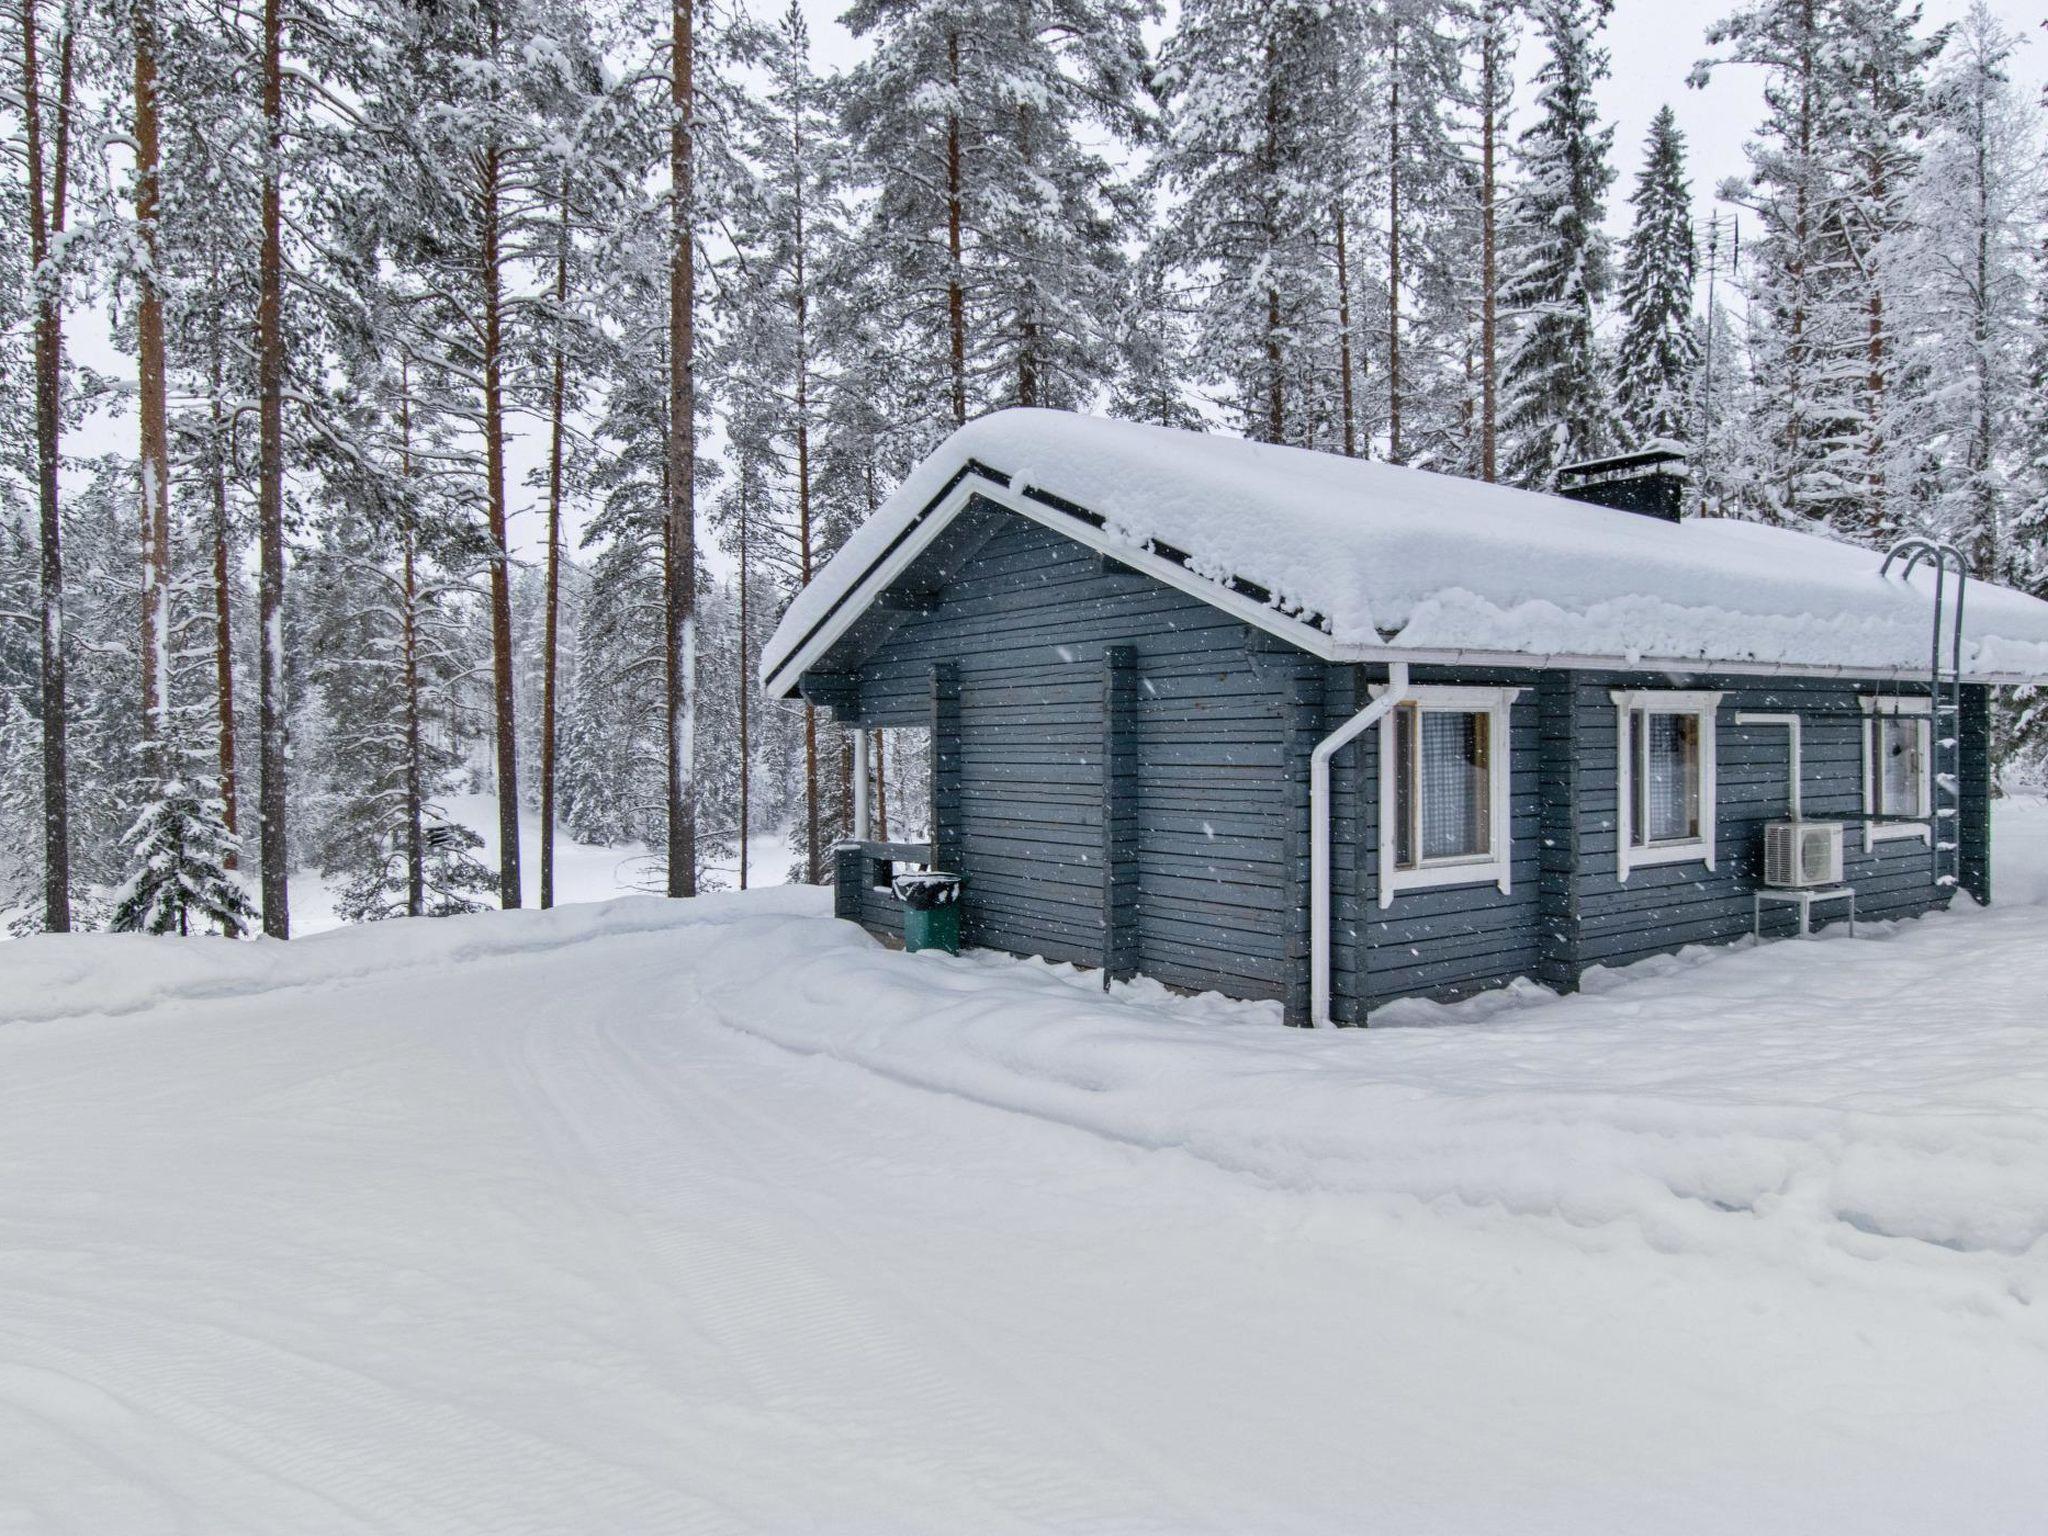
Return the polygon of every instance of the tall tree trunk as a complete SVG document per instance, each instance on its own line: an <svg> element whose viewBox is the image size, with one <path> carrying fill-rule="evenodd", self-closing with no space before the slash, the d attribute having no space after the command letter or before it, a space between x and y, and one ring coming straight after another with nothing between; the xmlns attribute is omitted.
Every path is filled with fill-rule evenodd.
<svg viewBox="0 0 2048 1536"><path fill-rule="evenodd" d="M31 262L37 295L34 346L37 487L39 507L41 640L40 673L44 823L44 927L52 933L70 929L70 881L67 742L68 712L64 649L64 592L61 513L58 495L63 304L61 282L50 264L52 235L63 235L68 177L69 123L73 74L73 34L68 15L59 47L59 75L55 151L47 180L45 176L37 3L21 0L23 99L26 141Z"/></svg>
<svg viewBox="0 0 2048 1536"><path fill-rule="evenodd" d="M1263 234L1269 269L1278 261L1280 236L1276 184L1278 179L1280 99L1277 52L1274 42L1269 38L1266 45L1265 137L1263 147L1265 197ZM1282 310L1279 288L1269 280L1266 292L1265 350L1267 397L1267 440L1276 444L1285 440L1284 360L1281 330Z"/></svg>
<svg viewBox="0 0 2048 1536"><path fill-rule="evenodd" d="M264 933L279 939L289 938L287 803L287 756L283 622L284 581L282 396L283 370L280 158L282 139L281 0L265 0L263 106L265 125L265 160L262 193L258 313L259 453L258 498L259 586L259 803L261 887Z"/></svg>
<svg viewBox="0 0 2048 1536"><path fill-rule="evenodd" d="M1482 240L1480 369L1481 399L1480 421L1481 479L1490 483L1497 480L1498 354L1497 142L1499 133L1503 63L1500 30L1503 23L1498 0L1487 0L1482 32L1481 199Z"/></svg>
<svg viewBox="0 0 2048 1536"><path fill-rule="evenodd" d="M670 158L670 363L667 459L668 498L665 552L667 763L667 894L676 898L696 894L694 747L695 659L694 229L694 0L672 0Z"/></svg>
<svg viewBox="0 0 2048 1536"><path fill-rule="evenodd" d="M500 907L510 910L522 906L516 722L504 429L502 243L503 154L494 129L484 149L480 171L480 281L483 310L483 380L487 510L489 542L496 779L500 850ZM490 8L490 51L494 61L500 50L500 18L496 6Z"/></svg>
<svg viewBox="0 0 2048 1536"><path fill-rule="evenodd" d="M1869 421L1866 454L1866 475L1870 492L1866 503L1871 532L1889 539L1894 532L1886 504L1888 486L1885 465L1884 417L1888 384L1888 366L1885 334L1884 295L1878 251L1874 240L1866 262L1867 301L1866 370L1867 409ZM1880 153L1873 151L1872 206L1882 209L1888 197L1888 180Z"/></svg>
<svg viewBox="0 0 2048 1536"><path fill-rule="evenodd" d="M1334 230L1339 309L1339 349L1343 453L1349 458L1357 455L1353 343L1347 237L1346 198L1340 190L1334 204Z"/></svg>
<svg viewBox="0 0 2048 1536"><path fill-rule="evenodd" d="M566 350L564 336L570 233L570 172L564 167L559 192L556 261L554 281L555 331L550 384L550 424L543 658L543 687L540 756L540 905L544 910L554 905L555 804L561 533L566 377Z"/></svg>
<svg viewBox="0 0 2048 1536"><path fill-rule="evenodd" d="M1788 323L1786 398L1788 409L1786 426L1785 499L1787 514L1798 514L1799 459L1803 446L1807 282L1811 213L1808 187L1813 174L1816 54L1818 45L1814 0L1803 0L1800 16L1800 40L1798 56L1799 91L1795 130L1798 172L1794 193L1793 246L1786 273L1793 300Z"/></svg>
<svg viewBox="0 0 2048 1536"><path fill-rule="evenodd" d="M1018 406L1037 407L1041 398L1040 327L1036 306L1035 271L1027 251L1020 287L1018 374ZM1024 92L1020 90L1016 106L1019 163L1028 182L1032 174L1033 158L1032 110ZM1032 0L1016 0L1019 55L1028 58L1035 33ZM1027 242L1031 237L1030 229L1023 232Z"/></svg>
<svg viewBox="0 0 2048 1536"><path fill-rule="evenodd" d="M402 617L402 648L406 751L404 775L407 912L412 917L425 916L424 835L424 775L420 699L416 534L410 488L413 472L410 437L409 363L401 362L400 426L401 430L401 478L406 488L405 510L401 527L403 612Z"/></svg>
<svg viewBox="0 0 2048 1536"><path fill-rule="evenodd" d="M162 295L156 270L160 249L157 221L160 191L160 125L157 95L156 20L153 0L133 0L131 12L134 32L134 209L141 255L137 310L141 586L140 603L140 648L145 768L154 790L169 775L169 602L170 588L166 344Z"/></svg>
<svg viewBox="0 0 2048 1536"><path fill-rule="evenodd" d="M967 417L965 289L963 259L963 203L961 135L958 112L949 112L947 119L946 172L946 191L948 234L948 284L947 293L950 357L951 404L955 426L963 425ZM959 38L957 32L948 34L949 85L957 99L960 80L960 55Z"/></svg>
<svg viewBox="0 0 2048 1536"><path fill-rule="evenodd" d="M751 778L750 697L753 685L749 673L749 586L751 577L749 539L751 511L743 494L738 533L739 592L738 607L738 718L739 790L738 883L741 890L749 888L748 840L750 829L750 782Z"/></svg>
<svg viewBox="0 0 2048 1536"><path fill-rule="evenodd" d="M808 271L805 207L807 187L801 110L792 113L792 158L795 180L792 190L793 232L792 302L794 313L795 365L795 456L798 514L799 588L807 587L812 580L815 551L811 497L809 422ZM823 881L820 817L820 779L816 711L808 701L804 702L805 777L805 868L807 881L814 885Z"/></svg>
<svg viewBox="0 0 2048 1536"><path fill-rule="evenodd" d="M1986 101L1987 83L1980 75L1974 98L1974 180L1975 220L1972 349L1975 390L1975 407L1970 456L1974 570L1979 579L1998 580L2004 575L2003 531L1999 526L1997 501L1989 479L1996 429L1993 370L1991 365L1992 335L1991 182Z"/></svg>
<svg viewBox="0 0 2048 1536"><path fill-rule="evenodd" d="M1388 176L1389 215L1388 399L1389 409L1389 457L1392 462L1403 463L1400 328L1402 273L1401 155L1400 35L1397 22L1390 44L1390 86Z"/></svg>
<svg viewBox="0 0 2048 1536"><path fill-rule="evenodd" d="M231 574L228 478L228 425L221 398L222 368L216 329L216 346L213 364L212 436L209 472L213 509L213 566L218 772L225 827L231 838L238 837L238 780L235 760L236 744L231 613ZM239 866L239 851L231 846L223 865L230 872Z"/></svg>

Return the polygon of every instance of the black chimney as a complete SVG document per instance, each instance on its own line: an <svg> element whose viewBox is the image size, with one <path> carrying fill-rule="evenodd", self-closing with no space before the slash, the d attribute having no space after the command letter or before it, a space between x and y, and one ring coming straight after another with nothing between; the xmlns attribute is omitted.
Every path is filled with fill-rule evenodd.
<svg viewBox="0 0 2048 1536"><path fill-rule="evenodd" d="M1634 452L1562 466L1558 472L1558 493L1569 499L1636 513L1675 523L1679 521L1688 471L1686 450L1679 444L1658 440Z"/></svg>

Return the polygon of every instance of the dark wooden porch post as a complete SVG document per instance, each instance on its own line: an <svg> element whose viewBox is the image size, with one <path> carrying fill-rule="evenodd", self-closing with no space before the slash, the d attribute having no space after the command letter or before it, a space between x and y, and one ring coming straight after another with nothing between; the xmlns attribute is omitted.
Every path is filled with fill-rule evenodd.
<svg viewBox="0 0 2048 1536"><path fill-rule="evenodd" d="M1986 906L1991 902L1990 748L1991 744L1990 688L1981 686L1966 686L1962 690L1958 762L1961 778L1958 809L1958 869L1961 888Z"/></svg>
<svg viewBox="0 0 2048 1536"><path fill-rule="evenodd" d="M1577 709L1579 688L1574 673L1554 669L1540 674L1536 688L1539 722L1539 778L1542 785L1539 850L1539 953L1537 980L1559 992L1576 991L1582 969L1580 894L1581 847L1580 824L1582 751Z"/></svg>
<svg viewBox="0 0 2048 1536"><path fill-rule="evenodd" d="M953 662L934 663L930 671L931 788L930 828L932 868L965 875L960 867L961 773L960 721L960 686L957 667Z"/></svg>
<svg viewBox="0 0 2048 1536"><path fill-rule="evenodd" d="M1102 787L1103 986L1106 991L1113 980L1127 979L1135 974L1137 958L1138 849L1138 784L1136 727L1136 652L1130 645L1115 645L1105 648L1104 671Z"/></svg>
<svg viewBox="0 0 2048 1536"><path fill-rule="evenodd" d="M1281 714L1286 745L1283 791L1287 882L1291 903L1283 917L1289 980L1284 1004L1285 1023L1304 1028L1311 1024L1310 843L1310 768L1312 753L1325 732L1323 663L1296 651L1282 673Z"/></svg>

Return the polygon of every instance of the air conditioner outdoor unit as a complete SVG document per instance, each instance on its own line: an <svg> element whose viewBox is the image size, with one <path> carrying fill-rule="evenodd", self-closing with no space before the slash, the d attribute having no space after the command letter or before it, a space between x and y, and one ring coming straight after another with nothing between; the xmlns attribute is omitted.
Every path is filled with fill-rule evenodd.
<svg viewBox="0 0 2048 1536"><path fill-rule="evenodd" d="M1837 822L1791 821L1766 824L1764 882L1769 887L1794 889L1839 884L1843 877L1844 825Z"/></svg>

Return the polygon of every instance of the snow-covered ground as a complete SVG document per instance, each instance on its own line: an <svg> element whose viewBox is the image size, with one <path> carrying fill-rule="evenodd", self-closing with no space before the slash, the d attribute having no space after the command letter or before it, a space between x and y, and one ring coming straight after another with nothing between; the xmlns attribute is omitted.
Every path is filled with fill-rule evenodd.
<svg viewBox="0 0 2048 1536"><path fill-rule="evenodd" d="M0 1533L663 1532L2035 1532L2048 1494L2048 906L2048 807L2000 807L1998 907L1840 937L1686 956L1599 979L1585 996L1398 1009L1394 1028L1312 1035L1278 1029L1266 1011L989 957L902 956L827 918L825 892L775 889L684 904L645 899L334 932L284 946L83 935L0 947Z"/></svg>
<svg viewBox="0 0 2048 1536"><path fill-rule="evenodd" d="M555 852L556 900L561 903L604 901L638 892L659 891L661 869L649 860L645 846L637 843L619 848L578 843L559 828ZM315 870L302 870L294 874L290 891L294 934L303 935L324 932L342 925L334 910L336 887ZM498 855L496 798L485 794L443 794L437 802L448 819L471 828L485 840L477 856L490 870L496 871ZM748 848L749 887L782 885L793 863L785 828L752 834ZM522 892L525 905L536 906L539 900L539 813L527 808L521 814ZM709 876L724 889L738 887L737 855L714 864ZM253 879L249 883L253 901L256 897Z"/></svg>

